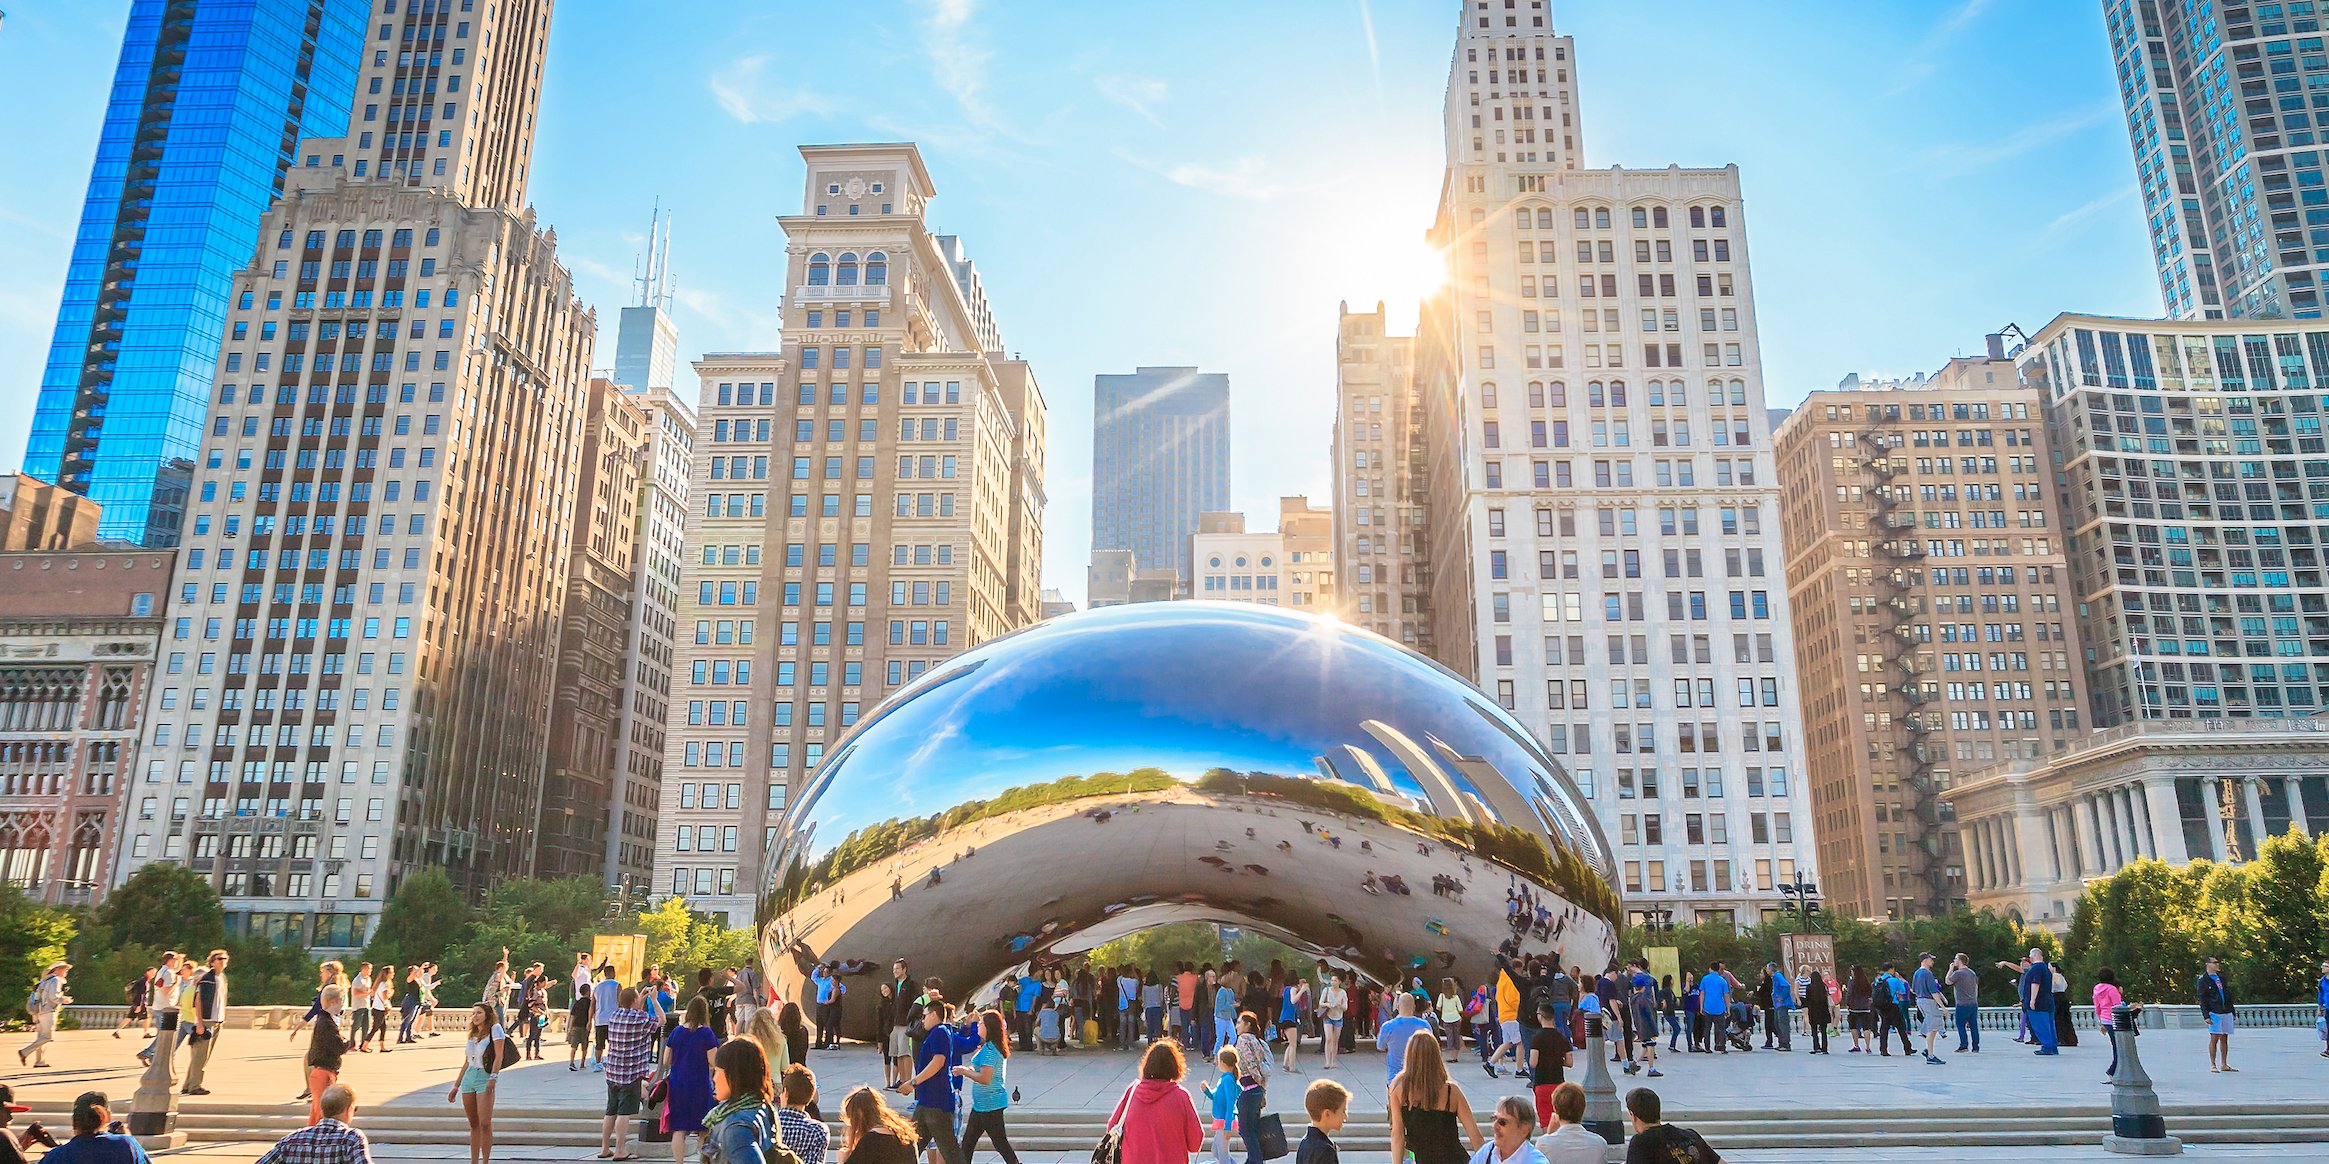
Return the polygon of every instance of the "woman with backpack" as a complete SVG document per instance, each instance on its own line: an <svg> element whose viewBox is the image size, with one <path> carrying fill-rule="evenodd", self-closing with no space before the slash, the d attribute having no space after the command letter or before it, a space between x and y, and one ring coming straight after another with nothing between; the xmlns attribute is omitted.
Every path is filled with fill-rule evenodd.
<svg viewBox="0 0 2329 1164"><path fill-rule="evenodd" d="M460 1102L468 1125L470 1164L489 1164L493 1141L492 1122L496 1073L503 1067L507 1035L505 1029L496 1022L490 1004L481 1002L472 1008L465 1037L463 1067L447 1097L447 1103Z"/></svg>
<svg viewBox="0 0 2329 1164"><path fill-rule="evenodd" d="M122 1030L142 1024L150 1034L152 1026L152 1019L149 1005L152 992L153 968L147 968L137 977L132 979L125 988L126 1013L113 1032L113 1038L120 1039Z"/></svg>

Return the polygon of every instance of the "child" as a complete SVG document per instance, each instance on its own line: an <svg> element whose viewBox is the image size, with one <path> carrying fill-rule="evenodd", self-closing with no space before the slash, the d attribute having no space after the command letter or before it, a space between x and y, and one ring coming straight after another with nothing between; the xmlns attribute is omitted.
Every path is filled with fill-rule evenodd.
<svg viewBox="0 0 2329 1164"><path fill-rule="evenodd" d="M1061 1035L1060 1013L1054 1000L1047 996L1043 1001L1041 1010L1037 1014L1036 1025L1039 1054L1059 1054Z"/></svg>
<svg viewBox="0 0 2329 1164"><path fill-rule="evenodd" d="M1339 1153L1330 1136L1339 1131L1345 1122L1350 1095L1346 1088L1333 1080L1321 1079L1311 1083L1305 1092L1304 1104L1310 1125L1296 1151L1294 1164L1339 1164Z"/></svg>
<svg viewBox="0 0 2329 1164"><path fill-rule="evenodd" d="M1214 1083L1203 1088L1204 1095L1210 1102L1216 1164L1235 1164L1237 1158L1231 1154L1229 1138L1230 1128L1236 1117L1237 1105L1241 1091L1239 1057L1234 1046L1223 1045L1214 1061L1221 1072Z"/></svg>

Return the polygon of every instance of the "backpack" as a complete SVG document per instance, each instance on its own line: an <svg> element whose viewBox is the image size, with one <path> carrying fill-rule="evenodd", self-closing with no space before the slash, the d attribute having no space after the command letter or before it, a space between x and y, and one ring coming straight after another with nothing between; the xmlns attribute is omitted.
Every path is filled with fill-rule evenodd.
<svg viewBox="0 0 2329 1164"><path fill-rule="evenodd" d="M1689 1129L1668 1124L1659 1126L1664 1133L1663 1142L1655 1148L1654 1164L1719 1164L1720 1158L1701 1136Z"/></svg>

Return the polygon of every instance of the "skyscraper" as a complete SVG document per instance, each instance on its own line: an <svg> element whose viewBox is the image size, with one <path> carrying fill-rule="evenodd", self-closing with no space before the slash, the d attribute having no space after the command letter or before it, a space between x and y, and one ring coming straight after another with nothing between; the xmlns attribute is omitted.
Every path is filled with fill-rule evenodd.
<svg viewBox="0 0 2329 1164"><path fill-rule="evenodd" d="M670 217L659 210L651 222L647 251L637 278L638 302L621 309L614 368L615 383L634 388L671 388L677 365L677 329L670 316L671 294L668 271Z"/></svg>
<svg viewBox="0 0 2329 1164"><path fill-rule="evenodd" d="M687 544L654 886L739 925L752 918L767 844L790 794L811 778L833 744L886 696L949 656L1037 620L1045 403L1026 363L1005 356L973 268L954 239L929 233L925 207L936 191L916 146L906 144L808 145L802 211L778 220L789 241L782 351L709 354L696 362L701 394Z"/></svg>
<svg viewBox="0 0 2329 1164"><path fill-rule="evenodd" d="M2304 94L2329 84L2329 60L2318 50L2322 22L2309 5L2156 3L2151 0L2104 0L2103 4L2167 313L2180 318L2320 317L2324 275L2329 272L2329 210L2310 201L2324 182L2322 107L2306 105Z"/></svg>
<svg viewBox="0 0 2329 1164"><path fill-rule="evenodd" d="M1581 169L1572 40L1552 33L1542 0L1520 7L1464 4L1445 105L1448 171L1431 237L1449 261L1448 284L1426 300L1414 346L1413 393L1422 404L1421 539L1432 652L1530 724L1587 794L1618 851L1629 909L1636 921L1755 920L1781 906L1778 889L1814 871L1779 523L1737 169Z"/></svg>
<svg viewBox="0 0 2329 1164"><path fill-rule="evenodd" d="M1178 590L1185 595L1193 577L1189 539L1198 529L1198 514L1229 508L1229 377L1188 367L1140 367L1132 374L1102 374L1095 377L1091 551L1130 550L1140 570L1176 569Z"/></svg>
<svg viewBox="0 0 2329 1164"><path fill-rule="evenodd" d="M1992 336L1989 357L1952 359L1936 374L1888 382L1849 377L1833 391L1813 392L1775 434L1787 540L1787 569L1808 765L1803 781L1813 804L1825 894L1837 913L1860 917L1942 915L1967 901L1969 853L1945 798L1963 775L2005 763L2033 761L2084 736L2089 728L2074 590L2054 506L2051 453L2040 395L2021 384L2003 336Z"/></svg>
<svg viewBox="0 0 2329 1164"><path fill-rule="evenodd" d="M26 451L25 471L100 502L103 538L160 547L177 544L191 464L198 451L228 309L232 277L254 253L260 216L280 191L301 140L345 132L368 7L359 0L253 4L198 0L135 0L130 12Z"/></svg>
<svg viewBox="0 0 2329 1164"><path fill-rule="evenodd" d="M1421 405L1413 393L1413 337L1390 334L1380 301L1373 312L1352 312L1343 303L1337 335L1338 407L1333 446L1336 492L1333 507L1341 618L1427 653L1431 648L1420 472L1424 461Z"/></svg>
<svg viewBox="0 0 2329 1164"><path fill-rule="evenodd" d="M358 113L347 136L303 140L287 192L262 216L255 255L235 274L153 700L141 783L167 787L191 809L133 823L125 870L148 860L183 861L217 885L233 923L329 948L355 947L404 873L440 865L467 894L533 871L596 326L525 200L551 5L547 0L500 0L492 5L398 4L383 12L358 78Z"/></svg>
<svg viewBox="0 0 2329 1164"><path fill-rule="evenodd" d="M644 888L654 869L657 818L660 810L667 725L679 631L678 614L687 547L684 538L689 510L695 420L692 410L668 388L624 387L624 394L644 412L648 422L646 458L633 559L628 659L623 707L616 735L622 752L612 780L605 867L611 883Z"/></svg>

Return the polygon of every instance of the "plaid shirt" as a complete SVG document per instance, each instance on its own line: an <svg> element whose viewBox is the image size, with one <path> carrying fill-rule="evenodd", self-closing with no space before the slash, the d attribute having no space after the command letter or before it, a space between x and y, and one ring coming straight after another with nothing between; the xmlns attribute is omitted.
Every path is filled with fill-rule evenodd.
<svg viewBox="0 0 2329 1164"><path fill-rule="evenodd" d="M258 1164L371 1164L368 1141L364 1133L335 1119L326 1118L317 1124L293 1132L283 1138L258 1160Z"/></svg>
<svg viewBox="0 0 2329 1164"><path fill-rule="evenodd" d="M653 1058L653 1036L659 1024L645 1011L634 1009L616 1009L607 1018L608 1038L604 1061L604 1075L606 1083L618 1085L640 1082L650 1077Z"/></svg>
<svg viewBox="0 0 2329 1164"><path fill-rule="evenodd" d="M825 1164L830 1134L828 1127L822 1123L811 1119L803 1112L788 1108L780 1108L777 1112L777 1132L780 1143L800 1157L804 1164Z"/></svg>

